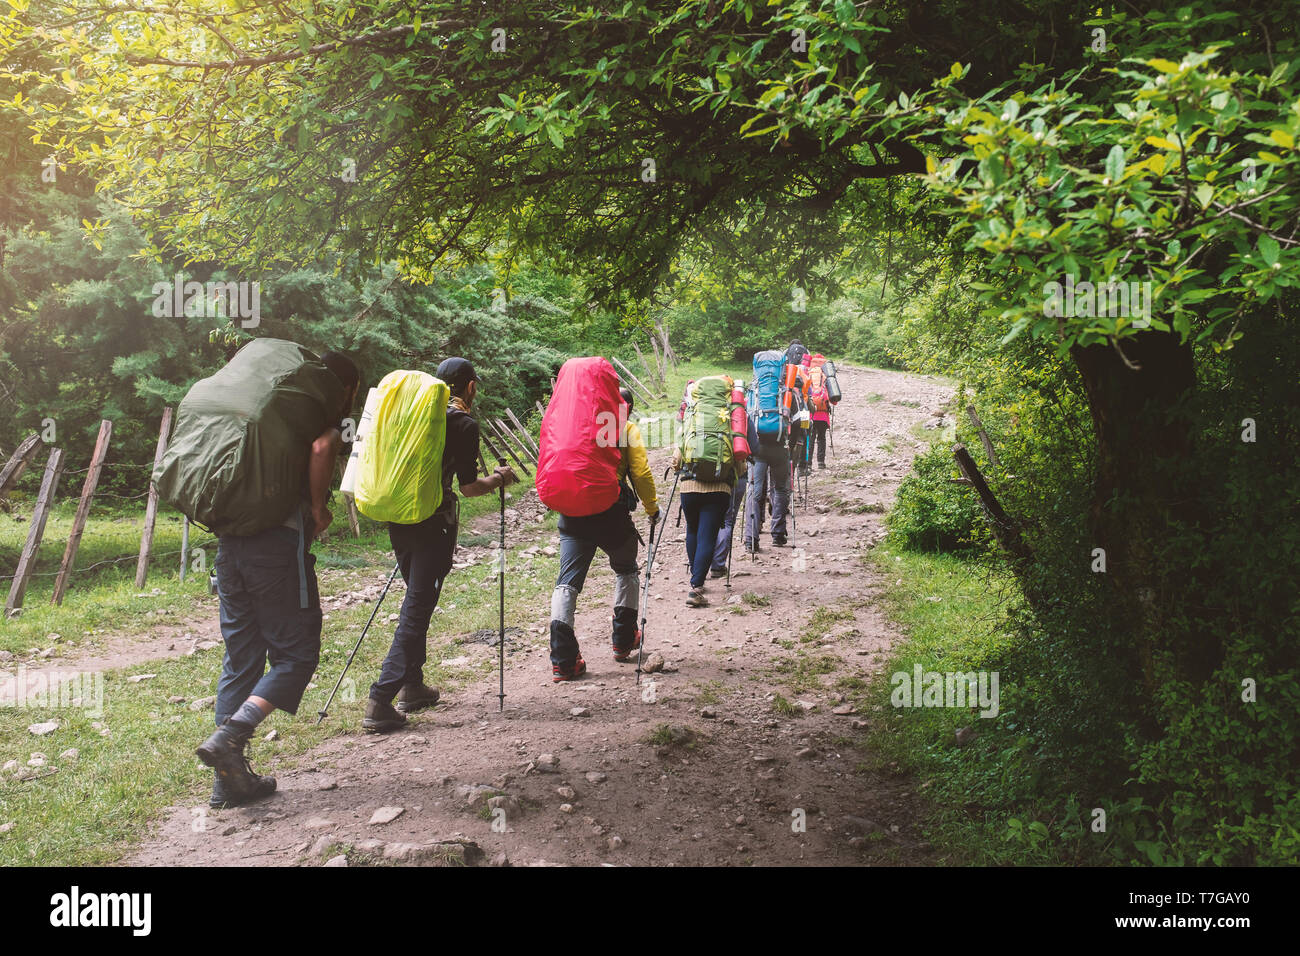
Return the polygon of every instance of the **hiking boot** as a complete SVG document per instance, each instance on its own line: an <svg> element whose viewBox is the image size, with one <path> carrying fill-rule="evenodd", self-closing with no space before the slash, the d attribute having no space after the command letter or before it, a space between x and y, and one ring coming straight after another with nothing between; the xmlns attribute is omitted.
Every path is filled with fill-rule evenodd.
<svg viewBox="0 0 1300 956"><path fill-rule="evenodd" d="M724 567L720 568L711 568L709 574L711 578L718 579L726 576L727 572L727 568Z"/></svg>
<svg viewBox="0 0 1300 956"><path fill-rule="evenodd" d="M635 634L635 638L634 642L630 647L623 649L615 645L613 649L614 660L620 663L624 663L629 661L635 657L637 650L641 647L642 634L639 628Z"/></svg>
<svg viewBox="0 0 1300 956"><path fill-rule="evenodd" d="M395 708L400 714L409 714L436 705L440 698L440 692L435 688L421 683L403 686L397 697Z"/></svg>
<svg viewBox="0 0 1300 956"><path fill-rule="evenodd" d="M744 544L744 549L748 552L758 553L761 549L750 540L746 540Z"/></svg>
<svg viewBox="0 0 1300 956"><path fill-rule="evenodd" d="M825 470L827 466L824 461L818 461L818 470Z"/></svg>
<svg viewBox="0 0 1300 956"><path fill-rule="evenodd" d="M217 780L223 787L223 795L229 800L241 803L253 799L260 786L258 778L252 773L244 754L244 748L252 730L239 724L234 724L228 719L196 749L196 754L203 763L215 770Z"/></svg>
<svg viewBox="0 0 1300 956"><path fill-rule="evenodd" d="M401 728L407 724L407 719L391 705L369 697L366 704L362 728L368 733L388 733Z"/></svg>
<svg viewBox="0 0 1300 956"><path fill-rule="evenodd" d="M209 802L209 807L216 810L232 808L269 796L275 792L277 788L276 778L269 776L256 774L251 768L251 764L245 756L245 767L256 782L255 790L249 795L241 799L236 798L227 793L220 776L214 776L213 790Z"/></svg>
<svg viewBox="0 0 1300 956"><path fill-rule="evenodd" d="M637 610L626 607L614 607L611 623L611 636L614 659L619 662L626 662L631 654L635 653L641 642L641 632L637 625Z"/></svg>
<svg viewBox="0 0 1300 956"><path fill-rule="evenodd" d="M553 682L556 683L576 680L585 675L587 669L584 661L580 655L573 664L566 667L559 665L553 665Z"/></svg>
<svg viewBox="0 0 1300 956"><path fill-rule="evenodd" d="M690 607L703 607L708 605L709 603L705 595L703 587L690 589L686 601L686 605Z"/></svg>
<svg viewBox="0 0 1300 956"><path fill-rule="evenodd" d="M778 547L785 547L787 544L787 539L785 535L773 535L773 546Z"/></svg>

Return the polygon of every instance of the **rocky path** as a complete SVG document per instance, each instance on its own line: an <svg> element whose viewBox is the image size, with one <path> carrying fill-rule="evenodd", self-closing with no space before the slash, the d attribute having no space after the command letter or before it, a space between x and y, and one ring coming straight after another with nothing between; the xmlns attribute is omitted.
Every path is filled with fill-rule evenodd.
<svg viewBox="0 0 1300 956"><path fill-rule="evenodd" d="M520 865L919 864L933 857L916 829L916 781L896 776L863 747L873 713L860 711L862 681L882 665L897 635L878 608L878 572L863 559L882 534L882 515L919 444L910 430L937 417L951 390L940 382L900 373L844 368L840 375L846 398L837 415L834 455L826 472L815 470L788 549L764 548L753 562L736 547L731 589L710 581L708 609L685 608L684 530L671 524L656 564L646 638L653 668L637 687L634 665L614 663L607 645L613 577L599 555L580 600L577 627L590 672L583 681L553 686L546 658L545 607L522 633L530 651L507 658L505 712L498 714L496 674L456 690L434 710L415 716L406 730L383 738L351 733L332 738L279 778L279 793L255 806L218 812L177 805L127 862L138 865L485 863ZM470 655L496 656L488 646L466 644Z"/></svg>

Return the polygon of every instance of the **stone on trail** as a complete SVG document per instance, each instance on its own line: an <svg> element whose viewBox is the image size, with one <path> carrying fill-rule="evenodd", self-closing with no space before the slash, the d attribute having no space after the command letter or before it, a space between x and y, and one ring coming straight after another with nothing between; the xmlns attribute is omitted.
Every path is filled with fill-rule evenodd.
<svg viewBox="0 0 1300 956"><path fill-rule="evenodd" d="M845 703L837 706L832 709L832 713L836 715L843 716L850 715L856 712L855 706L849 703Z"/></svg>
<svg viewBox="0 0 1300 956"><path fill-rule="evenodd" d="M324 864L325 867L348 867L348 860L346 854L341 854L333 857Z"/></svg>
<svg viewBox="0 0 1300 956"><path fill-rule="evenodd" d="M576 798L576 791L570 786L567 785L557 788L556 794L558 795L566 800L572 800Z"/></svg>
<svg viewBox="0 0 1300 956"><path fill-rule="evenodd" d="M196 699L189 704L189 710L196 712L215 707L216 698L215 695Z"/></svg>
<svg viewBox="0 0 1300 956"><path fill-rule="evenodd" d="M663 670L665 662L663 657L657 652L653 652L644 658L642 666L643 673L652 673Z"/></svg>
<svg viewBox="0 0 1300 956"><path fill-rule="evenodd" d="M808 759L816 756L816 750L810 747L804 747L795 753L795 758Z"/></svg>
<svg viewBox="0 0 1300 956"><path fill-rule="evenodd" d="M816 703L800 699L795 702L804 712L810 712L816 709L817 705Z"/></svg>
<svg viewBox="0 0 1300 956"><path fill-rule="evenodd" d="M173 695L168 697L168 704L184 704L188 698L179 695Z"/></svg>
<svg viewBox="0 0 1300 956"><path fill-rule="evenodd" d="M590 716L590 710L585 707L575 707L570 709L569 714L574 717L586 717Z"/></svg>
<svg viewBox="0 0 1300 956"><path fill-rule="evenodd" d="M571 814L574 810L573 806L569 803L562 803L559 807L560 812L567 814Z"/></svg>
<svg viewBox="0 0 1300 956"><path fill-rule="evenodd" d="M333 838L328 835L320 835L312 845L309 851L309 855L314 858L323 856L326 851L334 844Z"/></svg>
<svg viewBox="0 0 1300 956"><path fill-rule="evenodd" d="M369 825L377 825L389 823L401 816L405 811L405 807L395 806L382 806L375 811L369 821Z"/></svg>
<svg viewBox="0 0 1300 956"><path fill-rule="evenodd" d="M43 736L51 733L58 729L60 725L57 720L51 720L46 722L36 723L29 725L28 730L32 735Z"/></svg>
<svg viewBox="0 0 1300 956"><path fill-rule="evenodd" d="M588 782L594 785L602 783L608 779L605 773L597 771L587 772L585 776Z"/></svg>
<svg viewBox="0 0 1300 956"><path fill-rule="evenodd" d="M623 847L625 841L618 834L614 834L608 839L607 844L610 850L617 850Z"/></svg>
<svg viewBox="0 0 1300 956"><path fill-rule="evenodd" d="M334 822L328 819L321 817L312 817L304 823L304 828L310 830L330 829L335 826Z"/></svg>
<svg viewBox="0 0 1300 956"><path fill-rule="evenodd" d="M79 750L76 748L69 748L59 754L60 759L63 759L71 761L76 761L79 757Z"/></svg>
<svg viewBox="0 0 1300 956"><path fill-rule="evenodd" d="M534 762L534 766L539 772L550 773L558 772L559 759L555 755L548 753L543 753L538 756Z"/></svg>
<svg viewBox="0 0 1300 956"><path fill-rule="evenodd" d="M319 791L331 791L338 788L338 784L336 780L332 778L325 778L318 783L316 789Z"/></svg>
<svg viewBox="0 0 1300 956"><path fill-rule="evenodd" d="M711 707L706 707L701 710L701 717L707 719L715 719L717 715L716 710Z"/></svg>
<svg viewBox="0 0 1300 956"><path fill-rule="evenodd" d="M523 811L522 806L516 797L506 794L502 794L488 798L487 807L495 814L495 810L502 810L507 818L511 818L522 815Z"/></svg>

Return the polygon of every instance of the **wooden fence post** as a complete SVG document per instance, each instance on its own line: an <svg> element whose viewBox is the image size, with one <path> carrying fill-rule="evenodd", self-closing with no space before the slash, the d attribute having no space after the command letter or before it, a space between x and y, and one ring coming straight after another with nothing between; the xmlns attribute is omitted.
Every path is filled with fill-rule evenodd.
<svg viewBox="0 0 1300 956"><path fill-rule="evenodd" d="M1023 539L1016 522L1006 512L999 503L964 445L958 443L953 446L953 453L962 474L974 488L979 497L983 508L993 528L994 533L1000 545L1019 562L1032 562L1033 554Z"/></svg>
<svg viewBox="0 0 1300 956"><path fill-rule="evenodd" d="M63 466L63 449L55 448L51 450L33 514L28 536L24 545L5 606L6 616L16 616L21 610L26 588L37 559L37 554L44 532L49 511L53 501Z"/></svg>
<svg viewBox="0 0 1300 956"><path fill-rule="evenodd" d="M33 434L23 441L17 448L8 461L0 471L0 502L5 499L23 473L34 456L40 443L40 434Z"/></svg>
<svg viewBox="0 0 1300 956"><path fill-rule="evenodd" d="M973 405L969 403L966 407L967 414L981 441L990 464L995 468L1001 469L1000 462L995 452L990 439Z"/></svg>
<svg viewBox="0 0 1300 956"><path fill-rule="evenodd" d="M102 420L98 436L82 490L81 496L55 585L52 600L53 605L61 605L65 595L92 501L107 453L112 427L111 420Z"/></svg>
<svg viewBox="0 0 1300 956"><path fill-rule="evenodd" d="M654 402L654 396L626 366L617 357L611 356L613 361L621 371L627 384L636 386L639 393L646 401L649 404Z"/></svg>
<svg viewBox="0 0 1300 956"><path fill-rule="evenodd" d="M538 456L540 452L539 448L533 440L531 435L511 409L507 408L506 413L515 426L527 445L532 451L534 458Z"/></svg>
<svg viewBox="0 0 1300 956"><path fill-rule="evenodd" d="M158 494L157 488L153 481L151 471L145 519L135 581L136 588L144 588L149 564L157 510ZM155 471L162 462L169 440L173 411L172 407L166 407L163 414L154 462Z"/></svg>

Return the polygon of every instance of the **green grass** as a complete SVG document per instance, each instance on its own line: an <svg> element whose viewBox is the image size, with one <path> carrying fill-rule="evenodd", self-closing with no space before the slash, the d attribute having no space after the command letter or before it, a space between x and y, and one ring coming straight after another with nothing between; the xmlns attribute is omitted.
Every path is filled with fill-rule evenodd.
<svg viewBox="0 0 1300 956"><path fill-rule="evenodd" d="M973 777L998 771L990 766L997 762L977 747L957 748L954 738L957 728L991 723L964 709L935 707L894 708L890 702L891 674L910 674L917 663L926 671L977 671L1003 656L1012 640L999 625L1008 602L1017 594L1009 575L965 558L948 554L911 552L887 546L875 549L865 560L877 564L886 588L887 613L907 634L877 678L863 687L842 680L838 686L862 710L881 709L869 736L877 768L896 763L899 772L913 773L921 782L930 781L931 816L926 826L928 839L948 855L947 862L991 865L1063 862L1029 846L1028 837L1017 837L1003 808L979 810L970 790Z"/></svg>
<svg viewBox="0 0 1300 956"><path fill-rule="evenodd" d="M821 689L823 685L821 676L835 671L839 665L839 659L831 655L811 655L800 652L794 656L778 661L773 668L778 680L796 693Z"/></svg>
<svg viewBox="0 0 1300 956"><path fill-rule="evenodd" d="M104 715L97 717L77 708L0 708L0 764L13 758L24 766L33 752L45 753L58 773L23 783L8 773L0 777L0 824L14 822L16 827L0 838L0 865L92 865L117 862L168 805L206 806L212 773L194 758L193 749L212 729L213 710L190 711L187 704L167 704L170 695L192 700L214 694L223 652L220 647L185 657L154 661L104 674ZM326 613L320 665L296 717L277 712L262 726L250 750L259 772L279 773L299 765L309 750L333 735L358 731L366 688L386 653L392 629L383 618L398 608L400 591L388 597L323 725L316 718L372 608L368 603ZM148 584L164 591L148 600L133 598L134 590L119 583L75 592L86 606L74 606L71 594L64 608L18 619L21 638L13 639L6 621L5 644L25 649L48 629L69 635L76 625L93 621L131 633L150 620L146 610L168 610L167 623L215 619L215 599L207 596L205 582L189 580L183 589L161 571ZM431 625L426 680L449 691L476 674L473 669L447 668L443 662L466 653L456 636L497 625L497 586L486 566L453 572ZM339 536L318 547L322 596L384 580L391 567L385 534L358 540ZM529 566L516 553L508 563L507 625L527 625L543 612L559 560L534 555ZM57 718L60 728L44 738L28 734L27 725ZM76 762L58 757L69 747L81 751ZM151 679L131 684L128 675L154 673ZM279 739L267 743L260 738L271 729L279 730ZM91 724L98 720L111 731L106 738ZM420 720L437 725L437 712ZM537 526L545 534L554 522ZM546 636L533 636L540 647Z"/></svg>
<svg viewBox="0 0 1300 956"><path fill-rule="evenodd" d="M765 607L770 606L771 602L770 597L753 592L745 592L742 596L742 600L744 604L754 607Z"/></svg>
<svg viewBox="0 0 1300 956"><path fill-rule="evenodd" d="M800 707L790 701L780 694L776 694L772 702L773 710L779 714L786 717L795 717L801 715L802 711Z"/></svg>
<svg viewBox="0 0 1300 956"><path fill-rule="evenodd" d="M816 606L808 617L804 627L799 636L798 640L802 643L810 643L824 637L833 625L854 620L855 612L853 607L838 607Z"/></svg>

